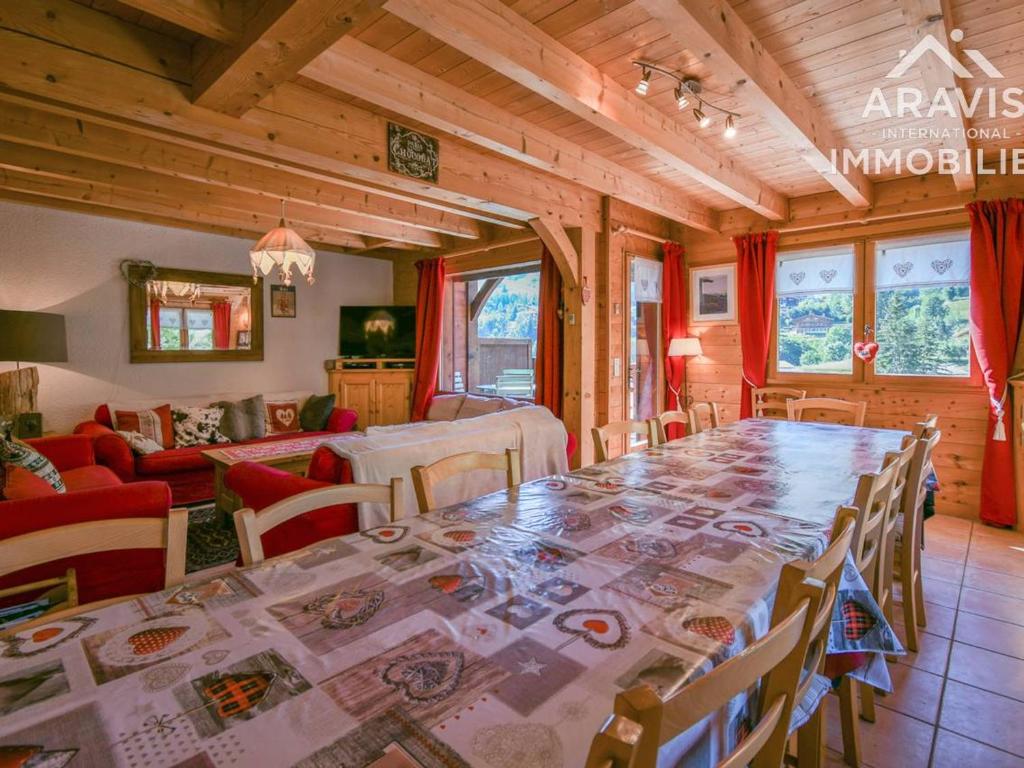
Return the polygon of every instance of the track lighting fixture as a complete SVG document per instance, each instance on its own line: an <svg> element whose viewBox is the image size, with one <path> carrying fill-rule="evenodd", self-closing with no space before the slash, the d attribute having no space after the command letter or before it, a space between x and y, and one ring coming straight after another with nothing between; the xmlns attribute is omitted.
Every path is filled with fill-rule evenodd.
<svg viewBox="0 0 1024 768"><path fill-rule="evenodd" d="M636 60L633 64L641 68L641 78L634 89L639 96L645 96L649 93L650 81L655 72L673 79L676 83L673 93L679 111L685 111L693 100L697 100L697 105L692 111L694 119L701 128L708 128L713 122L708 110L713 110L725 116L726 120L723 134L726 139L733 139L737 133L736 123L741 115L730 110L707 101L701 80L680 74L648 61Z"/></svg>
<svg viewBox="0 0 1024 768"><path fill-rule="evenodd" d="M647 94L649 87L649 83L651 75L651 71L645 67L642 72L641 80L638 82L635 90L638 95L643 96Z"/></svg>
<svg viewBox="0 0 1024 768"><path fill-rule="evenodd" d="M725 127L723 134L726 139L731 139L735 137L737 132L733 116L734 115L727 115Z"/></svg>
<svg viewBox="0 0 1024 768"><path fill-rule="evenodd" d="M698 107L693 110L693 117L701 128L707 128L711 123L711 118L702 110L703 104L702 101Z"/></svg>
<svg viewBox="0 0 1024 768"><path fill-rule="evenodd" d="M689 101L683 86L680 85L675 88L674 94L677 102L678 109L682 111L689 105Z"/></svg>

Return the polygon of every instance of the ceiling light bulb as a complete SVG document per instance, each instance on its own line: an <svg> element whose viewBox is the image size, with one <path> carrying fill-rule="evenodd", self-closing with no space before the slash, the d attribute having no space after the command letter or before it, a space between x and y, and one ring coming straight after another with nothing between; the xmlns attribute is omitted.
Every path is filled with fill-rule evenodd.
<svg viewBox="0 0 1024 768"><path fill-rule="evenodd" d="M730 139L735 138L737 131L733 116L729 115L726 120L725 129L723 134L725 138Z"/></svg>
<svg viewBox="0 0 1024 768"><path fill-rule="evenodd" d="M635 91L639 96L645 96L648 92L651 73L649 69L643 69L641 79L637 84Z"/></svg>
<svg viewBox="0 0 1024 768"><path fill-rule="evenodd" d="M707 128L711 123L711 119L699 106L693 110L694 117L698 124L702 128Z"/></svg>
<svg viewBox="0 0 1024 768"><path fill-rule="evenodd" d="M675 96L678 108L681 111L687 107L689 103L686 93L681 85L676 87L675 92Z"/></svg>

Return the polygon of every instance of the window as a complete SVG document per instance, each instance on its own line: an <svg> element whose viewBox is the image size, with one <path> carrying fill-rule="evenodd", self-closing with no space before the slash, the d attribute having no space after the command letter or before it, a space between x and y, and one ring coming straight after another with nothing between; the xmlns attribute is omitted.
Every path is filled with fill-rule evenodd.
<svg viewBox="0 0 1024 768"><path fill-rule="evenodd" d="M531 265L511 270L455 277L446 293L446 303L441 375L441 389L533 399L535 393L534 370L536 351L540 284L538 268Z"/></svg>
<svg viewBox="0 0 1024 768"><path fill-rule="evenodd" d="M970 375L969 313L970 247L966 236L958 235L953 239L880 243L876 245L874 276L875 336L880 348L873 367L877 375L896 376L965 377Z"/></svg>
<svg viewBox="0 0 1024 768"><path fill-rule="evenodd" d="M780 374L791 373L837 375L850 375L853 371L852 355L854 314L855 255L851 246L842 248L780 255L776 280L777 353L776 368Z"/></svg>
<svg viewBox="0 0 1024 768"><path fill-rule="evenodd" d="M213 350L213 311L209 309L174 308L162 307L159 310L160 336L160 348L166 350L192 349L197 350Z"/></svg>

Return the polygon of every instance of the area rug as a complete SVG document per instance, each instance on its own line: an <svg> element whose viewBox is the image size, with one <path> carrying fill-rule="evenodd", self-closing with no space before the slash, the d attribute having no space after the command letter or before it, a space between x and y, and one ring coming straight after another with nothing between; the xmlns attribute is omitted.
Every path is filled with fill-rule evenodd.
<svg viewBox="0 0 1024 768"><path fill-rule="evenodd" d="M189 518L187 536L186 561L186 572L191 573L226 563L235 561L239 552L237 536L233 525L229 523L217 512L214 503L205 503L188 507Z"/></svg>

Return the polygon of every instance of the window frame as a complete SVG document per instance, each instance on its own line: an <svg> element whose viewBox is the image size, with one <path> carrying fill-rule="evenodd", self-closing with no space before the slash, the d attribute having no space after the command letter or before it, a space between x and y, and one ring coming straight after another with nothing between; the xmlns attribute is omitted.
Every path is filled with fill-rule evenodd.
<svg viewBox="0 0 1024 768"><path fill-rule="evenodd" d="M834 383L839 386L858 385L862 386L881 385L892 388L918 389L922 388L954 390L972 389L984 384L974 351L973 341L969 341L970 374L966 377L934 376L908 376L876 373L873 364L868 365L850 351L853 365L851 374L795 373L780 372L777 365L778 345L778 295L774 299L767 378L768 385L803 385L820 389ZM778 249L778 256L826 247L852 246L854 254L854 294L853 298L854 318L854 343L863 339L863 330L865 323L876 329L875 255L878 243L904 240L909 243L940 239L947 235L966 232L964 225L953 225L945 227L878 235L851 240L845 239L791 245Z"/></svg>

